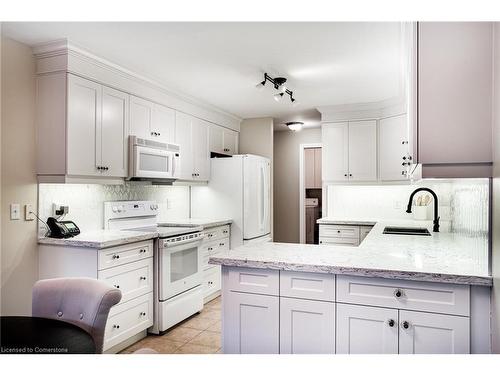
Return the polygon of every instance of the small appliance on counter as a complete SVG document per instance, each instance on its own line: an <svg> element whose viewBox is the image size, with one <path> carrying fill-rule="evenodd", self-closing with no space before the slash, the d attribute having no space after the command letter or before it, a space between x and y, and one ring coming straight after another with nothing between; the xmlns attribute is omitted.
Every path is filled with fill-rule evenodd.
<svg viewBox="0 0 500 375"><path fill-rule="evenodd" d="M47 236L53 238L70 238L80 234L80 230L76 224L72 221L66 220L68 221L59 221L53 217L49 217L47 220L47 224L49 228L49 232Z"/></svg>

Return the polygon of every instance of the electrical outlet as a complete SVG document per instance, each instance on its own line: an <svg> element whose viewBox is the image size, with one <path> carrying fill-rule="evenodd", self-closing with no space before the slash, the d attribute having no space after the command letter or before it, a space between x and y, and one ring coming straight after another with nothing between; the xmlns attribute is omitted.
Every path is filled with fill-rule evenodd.
<svg viewBox="0 0 500 375"><path fill-rule="evenodd" d="M57 217L69 213L69 206L67 205L57 203L53 203L52 206L52 215L53 217Z"/></svg>
<svg viewBox="0 0 500 375"><path fill-rule="evenodd" d="M20 220L20 204L16 203L12 203L10 206L10 219L13 220Z"/></svg>
<svg viewBox="0 0 500 375"><path fill-rule="evenodd" d="M26 204L24 207L25 211L24 213L25 217L25 221L32 221L36 218L35 217L32 212L32 205L30 204Z"/></svg>

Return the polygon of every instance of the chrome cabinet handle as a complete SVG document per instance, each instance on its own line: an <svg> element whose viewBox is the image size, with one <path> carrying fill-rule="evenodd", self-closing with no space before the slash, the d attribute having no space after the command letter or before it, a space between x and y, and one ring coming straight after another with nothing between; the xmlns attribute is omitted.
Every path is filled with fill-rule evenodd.
<svg viewBox="0 0 500 375"><path fill-rule="evenodd" d="M395 323L395 321L393 319L389 319L387 322L387 323L389 326L390 327L394 327Z"/></svg>
<svg viewBox="0 0 500 375"><path fill-rule="evenodd" d="M404 294L404 292L400 289L395 289L394 292L394 296L397 298L401 298Z"/></svg>

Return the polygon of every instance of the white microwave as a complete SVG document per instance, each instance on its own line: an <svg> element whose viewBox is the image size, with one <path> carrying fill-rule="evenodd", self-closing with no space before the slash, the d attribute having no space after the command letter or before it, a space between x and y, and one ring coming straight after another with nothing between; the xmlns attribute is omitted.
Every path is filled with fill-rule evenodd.
<svg viewBox="0 0 500 375"><path fill-rule="evenodd" d="M180 146L176 144L166 143L140 138L136 136L129 136L129 174L128 178L131 180L165 180L170 181L178 178L180 171Z"/></svg>

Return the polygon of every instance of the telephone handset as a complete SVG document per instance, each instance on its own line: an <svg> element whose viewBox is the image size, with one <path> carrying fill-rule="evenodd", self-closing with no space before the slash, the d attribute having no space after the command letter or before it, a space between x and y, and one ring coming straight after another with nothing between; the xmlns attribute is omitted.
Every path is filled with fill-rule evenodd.
<svg viewBox="0 0 500 375"><path fill-rule="evenodd" d="M72 221L60 221L50 216L47 220L47 224L50 230L48 237L59 238L68 238L73 237L80 234L80 230L76 224Z"/></svg>

